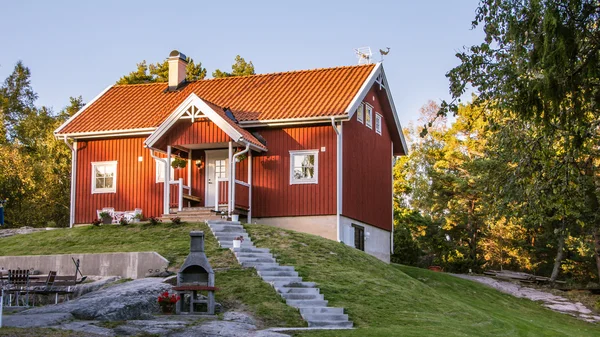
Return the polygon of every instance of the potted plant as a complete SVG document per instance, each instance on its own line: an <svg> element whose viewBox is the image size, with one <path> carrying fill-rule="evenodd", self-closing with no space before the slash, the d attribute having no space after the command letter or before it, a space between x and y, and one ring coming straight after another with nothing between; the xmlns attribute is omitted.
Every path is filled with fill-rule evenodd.
<svg viewBox="0 0 600 337"><path fill-rule="evenodd" d="M99 214L101 220L102 219L102 224L111 224L113 219L109 212L105 211L104 211Z"/></svg>
<svg viewBox="0 0 600 337"><path fill-rule="evenodd" d="M135 223L139 223L143 217L144 216L140 213L137 213L133 218L133 222Z"/></svg>
<svg viewBox="0 0 600 337"><path fill-rule="evenodd" d="M164 291L166 292L160 294L158 297L158 302L160 307L163 314L171 314L173 313L175 308L175 304L180 300L180 296L176 294L171 294L170 295L168 291Z"/></svg>
<svg viewBox="0 0 600 337"><path fill-rule="evenodd" d="M187 161L184 159L180 157L176 157L172 160L171 165L174 169L182 168L185 168L187 164Z"/></svg>
<svg viewBox="0 0 600 337"><path fill-rule="evenodd" d="M239 237L235 237L233 241L233 247L234 249L239 248L241 248L241 243L243 242L244 238L243 236L237 236Z"/></svg>

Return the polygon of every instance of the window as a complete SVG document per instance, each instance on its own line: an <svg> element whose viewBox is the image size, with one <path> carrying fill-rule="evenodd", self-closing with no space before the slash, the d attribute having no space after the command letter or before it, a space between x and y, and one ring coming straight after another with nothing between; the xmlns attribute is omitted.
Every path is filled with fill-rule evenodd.
<svg viewBox="0 0 600 337"><path fill-rule="evenodd" d="M116 193L117 166L117 161L109 161L107 162L93 162L92 165L92 193Z"/></svg>
<svg viewBox="0 0 600 337"><path fill-rule="evenodd" d="M221 178L225 178L227 177L226 172L227 167L226 166L226 160L224 159L222 160L215 160L215 179Z"/></svg>
<svg viewBox="0 0 600 337"><path fill-rule="evenodd" d="M290 184L318 184L318 150L305 150L303 151L290 151L290 157L291 161L290 170L291 174L290 179Z"/></svg>
<svg viewBox="0 0 600 337"><path fill-rule="evenodd" d="M368 127L372 129L372 119L373 107L369 105L366 105L365 124Z"/></svg>
<svg viewBox="0 0 600 337"><path fill-rule="evenodd" d="M351 224L354 229L354 247L360 250L364 251L364 227L356 225L357 224Z"/></svg>
<svg viewBox="0 0 600 337"><path fill-rule="evenodd" d="M163 161L160 161L155 159L156 169L156 183L159 183L164 182L165 178L165 166ZM174 176L174 169L169 162L170 170L170 176L172 180Z"/></svg>
<svg viewBox="0 0 600 337"><path fill-rule="evenodd" d="M381 135L382 133L382 117L380 114L376 113L375 118L375 130L377 134Z"/></svg>
<svg viewBox="0 0 600 337"><path fill-rule="evenodd" d="M364 118L364 104L361 103L357 109L357 121L361 123L362 125Z"/></svg>

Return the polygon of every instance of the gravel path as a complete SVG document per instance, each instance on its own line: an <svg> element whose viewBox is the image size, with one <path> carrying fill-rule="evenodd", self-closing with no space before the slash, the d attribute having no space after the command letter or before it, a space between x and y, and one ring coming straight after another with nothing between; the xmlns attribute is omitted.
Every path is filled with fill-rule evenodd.
<svg viewBox="0 0 600 337"><path fill-rule="evenodd" d="M521 284L505 281L501 281L490 277L459 274L453 274L454 276L478 282L487 285L500 291L514 296L520 298L525 298L534 301L541 301L545 307L558 312L571 315L588 322L596 323L600 322L600 316L595 314L589 309L579 302L574 303L563 297L539 290L520 285Z"/></svg>

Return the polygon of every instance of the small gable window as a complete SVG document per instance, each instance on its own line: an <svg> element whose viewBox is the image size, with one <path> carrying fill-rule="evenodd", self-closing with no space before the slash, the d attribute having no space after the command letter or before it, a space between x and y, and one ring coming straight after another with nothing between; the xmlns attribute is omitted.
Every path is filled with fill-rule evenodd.
<svg viewBox="0 0 600 337"><path fill-rule="evenodd" d="M361 103L358 107L357 110L357 121L361 123L361 125L364 121L364 104Z"/></svg>
<svg viewBox="0 0 600 337"><path fill-rule="evenodd" d="M301 151L290 151L290 184L318 184L318 150L303 150Z"/></svg>
<svg viewBox="0 0 600 337"><path fill-rule="evenodd" d="M366 106L365 121L365 125L370 128L372 129L372 127L373 107L367 104Z"/></svg>
<svg viewBox="0 0 600 337"><path fill-rule="evenodd" d="M117 166L117 161L107 161L105 162L92 162L92 193L116 193Z"/></svg>
<svg viewBox="0 0 600 337"><path fill-rule="evenodd" d="M382 117L380 114L376 113L375 118L375 130L377 134L381 135L382 133Z"/></svg>

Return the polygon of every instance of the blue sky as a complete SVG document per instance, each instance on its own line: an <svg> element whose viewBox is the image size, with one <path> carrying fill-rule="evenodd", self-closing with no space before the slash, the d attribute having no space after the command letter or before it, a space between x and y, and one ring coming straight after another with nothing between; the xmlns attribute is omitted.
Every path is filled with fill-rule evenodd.
<svg viewBox="0 0 600 337"><path fill-rule="evenodd" d="M357 64L352 48L370 46L379 61L379 48L390 47L391 51L383 63L402 124L417 119L419 108L430 99L437 100L449 98L446 72L459 63L454 54L464 47L481 42L483 35L480 30L471 31L477 0L433 1L215 1L209 2L185 1L34 1L4 1L0 15L0 78L3 82L19 59L32 71L32 86L39 96L37 105L51 106L56 112L67 105L69 96L81 96L87 102L126 73L134 70L138 61L158 62L164 60L172 49L176 49L201 62L210 74L215 69L229 70L237 53L254 63L257 73L263 73Z"/></svg>

